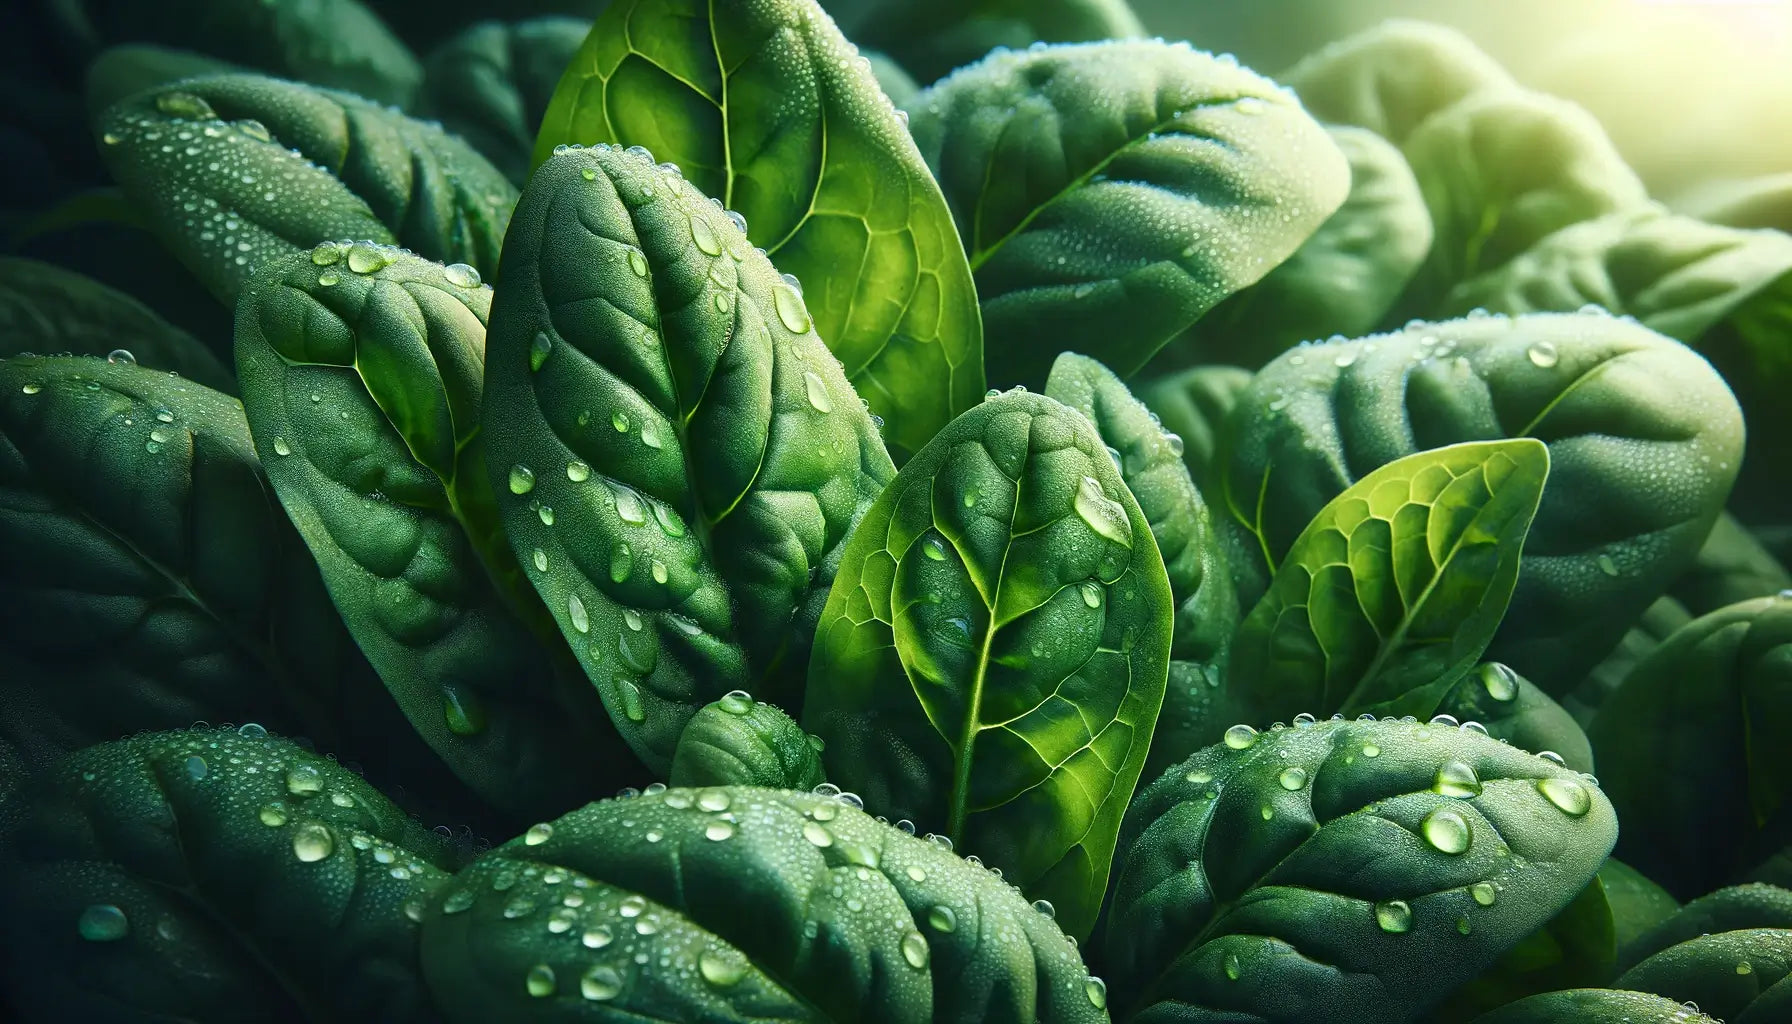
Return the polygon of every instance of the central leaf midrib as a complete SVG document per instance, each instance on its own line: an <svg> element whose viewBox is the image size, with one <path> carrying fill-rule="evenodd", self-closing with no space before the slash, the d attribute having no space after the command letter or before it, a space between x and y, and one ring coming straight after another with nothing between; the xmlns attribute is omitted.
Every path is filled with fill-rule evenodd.
<svg viewBox="0 0 1792 1024"><path fill-rule="evenodd" d="M1018 480L1013 482L1014 496L1006 529L1002 559L986 605L989 623L980 649L965 713L964 728L955 754L954 777L948 812L947 836L954 842L961 842L970 802L969 793L974 746L981 729L981 704L993 641L1000 627L997 622L997 612L1008 559L1012 550L1015 518L1018 514L1020 505L1020 484Z"/></svg>

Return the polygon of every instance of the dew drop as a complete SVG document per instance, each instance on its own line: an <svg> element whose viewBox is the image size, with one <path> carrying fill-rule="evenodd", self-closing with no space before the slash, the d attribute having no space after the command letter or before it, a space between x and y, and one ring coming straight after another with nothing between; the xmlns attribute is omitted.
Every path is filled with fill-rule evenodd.
<svg viewBox="0 0 1792 1024"><path fill-rule="evenodd" d="M1308 773L1302 768L1296 766L1285 769L1278 777L1278 781L1282 788L1291 791L1297 791L1304 787L1308 778Z"/></svg>
<svg viewBox="0 0 1792 1024"><path fill-rule="evenodd" d="M719 256L722 252L720 241L713 228L705 217L693 214L690 218L690 226L693 240L699 249L704 253L711 256Z"/></svg>
<svg viewBox="0 0 1792 1024"><path fill-rule="evenodd" d="M1531 344L1526 351L1526 356L1531 363L1540 368L1550 368L1556 366L1559 358L1557 348L1549 341L1541 341Z"/></svg>
<svg viewBox="0 0 1792 1024"><path fill-rule="evenodd" d="M725 820L718 820L710 822L705 831L706 838L713 841L720 841L727 840L735 834L735 828L733 824Z"/></svg>
<svg viewBox="0 0 1792 1024"><path fill-rule="evenodd" d="M705 950L699 957L699 972L706 982L718 987L729 987L738 983L748 974L749 966L744 957L732 951L716 950Z"/></svg>
<svg viewBox="0 0 1792 1024"><path fill-rule="evenodd" d="M293 851L299 861L307 863L322 861L331 855L334 849L334 839L325 825L315 822L308 822L297 827L294 831L292 842Z"/></svg>
<svg viewBox="0 0 1792 1024"><path fill-rule="evenodd" d="M309 796L322 791L323 783L320 771L314 765L297 765L287 771L285 781L288 792L296 796Z"/></svg>
<svg viewBox="0 0 1792 1024"><path fill-rule="evenodd" d="M1511 702L1518 694L1518 675L1509 667L1499 662L1488 662L1479 668L1479 677L1490 698L1502 702Z"/></svg>
<svg viewBox="0 0 1792 1024"><path fill-rule="evenodd" d="M1243 750L1249 748L1257 741L1258 733L1256 729L1250 725L1241 723L1232 726L1224 732L1224 742L1227 747L1234 750Z"/></svg>
<svg viewBox="0 0 1792 1024"><path fill-rule="evenodd" d="M1584 786L1575 781L1563 778L1552 777L1538 780L1537 787L1540 793L1556 808L1572 817L1582 817L1590 811L1592 803L1590 794Z"/></svg>
<svg viewBox="0 0 1792 1024"><path fill-rule="evenodd" d="M94 942L112 942L125 938L129 932L129 921L124 911L114 904L94 904L86 907L79 916L76 929L82 939Z"/></svg>
<svg viewBox="0 0 1792 1024"><path fill-rule="evenodd" d="M1102 598L1101 588L1092 582L1083 582L1079 588L1083 602L1086 607L1093 609L1100 607Z"/></svg>
<svg viewBox="0 0 1792 1024"><path fill-rule="evenodd" d="M913 968L920 969L927 967L930 956L930 948L925 939L918 931L908 931L900 941L900 946L903 957Z"/></svg>
<svg viewBox="0 0 1792 1024"><path fill-rule="evenodd" d="M463 288L477 288L483 283L480 275L476 268L464 263L453 263L443 268L443 276L450 284Z"/></svg>
<svg viewBox="0 0 1792 1024"><path fill-rule="evenodd" d="M1456 855L1466 852L1471 844L1472 831L1464 815L1456 807L1447 806L1434 809L1421 823L1421 832L1428 843L1434 848L1446 854Z"/></svg>
<svg viewBox="0 0 1792 1024"><path fill-rule="evenodd" d="M543 332L538 332L531 343L529 354L529 362L531 371L539 371L552 351L553 341Z"/></svg>
<svg viewBox="0 0 1792 1024"><path fill-rule="evenodd" d="M590 623L587 610L581 598L576 593L568 596L567 608L570 621L574 628L581 634L588 633L590 629Z"/></svg>
<svg viewBox="0 0 1792 1024"><path fill-rule="evenodd" d="M530 968L526 975L525 988L530 996L540 998L550 996L555 992L557 985L555 973L551 966L544 964L537 964Z"/></svg>
<svg viewBox="0 0 1792 1024"><path fill-rule="evenodd" d="M1412 913L1408 904L1400 900L1381 901L1374 905L1374 914L1377 925L1384 932L1395 934L1407 933L1412 927Z"/></svg>
<svg viewBox="0 0 1792 1024"><path fill-rule="evenodd" d="M1453 760L1441 765L1435 777L1433 791L1445 796L1464 799L1480 796L1482 789L1482 785L1473 767L1463 761Z"/></svg>
<svg viewBox="0 0 1792 1024"><path fill-rule="evenodd" d="M780 320L788 330L795 334L806 334L812 327L812 322L799 292L787 283L773 287L774 305Z"/></svg>
<svg viewBox="0 0 1792 1024"><path fill-rule="evenodd" d="M513 494L521 495L531 492L535 485L535 473L525 465L518 463L511 467L508 478L508 486Z"/></svg>
<svg viewBox="0 0 1792 1024"><path fill-rule="evenodd" d="M943 933L952 933L957 925L957 916L955 911L952 907L943 904L933 906L927 913L927 924L934 930Z"/></svg>
<svg viewBox="0 0 1792 1024"><path fill-rule="evenodd" d="M1091 1005L1097 1009L1105 1009L1107 1002L1107 987L1102 978L1091 976L1084 982L1084 994Z"/></svg>
<svg viewBox="0 0 1792 1024"><path fill-rule="evenodd" d="M546 842L552 837L554 830L551 824L543 822L532 825L524 834L524 843L528 846L537 846Z"/></svg>
<svg viewBox="0 0 1792 1024"><path fill-rule="evenodd" d="M587 1000L603 1002L615 999L622 991L623 981L619 973L613 968L606 965L598 965L589 969L580 977L580 994Z"/></svg>
<svg viewBox="0 0 1792 1024"><path fill-rule="evenodd" d="M1492 882L1481 881L1469 885L1469 892L1475 903L1483 907L1493 906L1497 900L1497 888Z"/></svg>
<svg viewBox="0 0 1792 1024"><path fill-rule="evenodd" d="M1234 981L1238 980L1242 973L1242 966L1239 958L1236 953L1228 953L1223 964L1224 972L1227 978Z"/></svg>
<svg viewBox="0 0 1792 1024"><path fill-rule="evenodd" d="M186 758L184 767L187 775L192 781L200 781L206 778L209 772L207 763L202 756L194 755Z"/></svg>
<svg viewBox="0 0 1792 1024"><path fill-rule="evenodd" d="M825 414L832 412L832 406L827 393L825 382L816 374L812 371L805 371L804 376L807 399L810 405L815 411Z"/></svg>
<svg viewBox="0 0 1792 1024"><path fill-rule="evenodd" d="M258 820L267 827L280 827L285 825L288 819L285 807L278 800L262 806L258 812Z"/></svg>
<svg viewBox="0 0 1792 1024"><path fill-rule="evenodd" d="M591 467L586 463L580 460L572 460L567 464L566 473L569 480L575 482L583 482L589 479L591 472Z"/></svg>

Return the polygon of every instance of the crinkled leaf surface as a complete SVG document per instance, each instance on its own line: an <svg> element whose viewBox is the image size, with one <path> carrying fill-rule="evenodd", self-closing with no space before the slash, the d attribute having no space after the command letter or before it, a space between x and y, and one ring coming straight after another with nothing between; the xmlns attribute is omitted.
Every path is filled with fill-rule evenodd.
<svg viewBox="0 0 1792 1024"><path fill-rule="evenodd" d="M779 708L736 691L699 710L690 720L679 739L668 778L672 785L686 787L737 785L803 791L810 790L824 782L820 752L821 742L803 731L800 726Z"/></svg>
<svg viewBox="0 0 1792 1024"><path fill-rule="evenodd" d="M423 984L418 945L424 902L447 877L453 861L447 845L338 763L249 726L146 734L81 750L32 780L5 808L0 898L9 909L0 944L9 980L9 994L32 1019L95 1021L244 1021L368 1019L422 1024L440 1019Z"/></svg>
<svg viewBox="0 0 1792 1024"><path fill-rule="evenodd" d="M1154 366L1224 363L1258 367L1302 341L1367 333L1379 326L1425 258L1433 239L1430 215L1418 183L1399 149L1367 129L1334 125L1326 130L1349 162L1351 182L1347 200L1291 256L1256 284L1227 299L1159 354Z"/></svg>
<svg viewBox="0 0 1792 1024"><path fill-rule="evenodd" d="M1519 572L1519 557L1549 474L1549 451L1540 440L1522 438L1505 441L1469 442L1406 456L1373 470L1323 507L1287 550L1266 593L1241 623L1233 648L1225 697L1235 718L1257 725L1303 712L1318 716L1369 711L1430 716L1446 690L1479 659L1505 612Z"/></svg>
<svg viewBox="0 0 1792 1024"><path fill-rule="evenodd" d="M623 736L648 766L663 772L687 720L703 705L738 687L778 700L794 693L842 542L894 470L871 419L824 343L800 296L727 218L684 179L631 152L607 147L566 152L539 167L517 210L493 311L484 440L508 538Z"/></svg>
<svg viewBox="0 0 1792 1024"><path fill-rule="evenodd" d="M1081 42L1144 36L1146 30L1125 0L824 0L824 6L834 15L845 35L859 45L877 48L892 55L923 83L934 82L954 69L983 58L994 48L1022 49L1037 42Z"/></svg>
<svg viewBox="0 0 1792 1024"><path fill-rule="evenodd" d="M906 834L830 797L742 787L667 790L632 799L597 802L551 823L543 823L463 870L422 921L425 974L452 1021L516 1019L630 1021L653 1020L1054 1024L1105 1021L1106 987L1086 972L1072 941L1008 885L939 845Z"/></svg>
<svg viewBox="0 0 1792 1024"><path fill-rule="evenodd" d="M1225 422L1238 398L1249 386L1253 373L1242 368L1222 365L1194 367L1152 380L1138 387L1137 394L1168 430L1178 435L1184 444L1183 460L1197 486L1205 494L1215 494L1218 481L1215 463Z"/></svg>
<svg viewBox="0 0 1792 1024"><path fill-rule="evenodd" d="M1580 679L1692 559L1724 502L1741 456L1742 417L1722 380L1695 352L1638 325L1601 315L1483 317L1425 325L1354 341L1311 346L1279 358L1258 374L1232 414L1225 483L1214 495L1246 539L1239 547L1264 552L1274 568L1314 515L1350 484L1380 466L1411 453L1470 440L1532 436L1550 445L1550 482L1528 536L1517 589L1489 653L1556 695Z"/></svg>
<svg viewBox="0 0 1792 1024"><path fill-rule="evenodd" d="M1502 663L1486 662L1461 677L1445 691L1435 707L1435 713L1449 715L1461 722L1478 722L1490 736L1536 754L1555 753L1566 766L1577 771L1593 772L1594 764L1591 748L1583 729L1563 707L1529 681Z"/></svg>
<svg viewBox="0 0 1792 1024"><path fill-rule="evenodd" d="M234 375L209 348L132 297L93 280L50 263L14 258L0 258L0 353L8 357L28 353L61 353L103 357L122 348L141 366L177 373L207 388L226 393L235 392Z"/></svg>
<svg viewBox="0 0 1792 1024"><path fill-rule="evenodd" d="M558 144L612 143L643 147L676 166L702 192L743 215L750 244L763 248L780 270L799 279L818 332L844 364L850 381L886 424L885 434L898 459L906 459L957 414L978 401L984 389L982 335L970 271L940 190L869 68L814 0L620 0L605 11L563 79L543 124L536 151L538 163Z"/></svg>
<svg viewBox="0 0 1792 1024"><path fill-rule="evenodd" d="M1597 788L1573 772L1465 729L1386 720L1324 722L1261 733L1242 728L1178 766L1141 793L1128 813L1101 943L1117 1010L1135 1021L1327 1021L1337 1024L1410 1020L1562 910L1594 876L1617 835L1617 818Z"/></svg>
<svg viewBox="0 0 1792 1024"><path fill-rule="evenodd" d="M1310 55L1278 77L1298 93L1307 109L1324 122L1364 127L1399 145L1428 117L1476 92L1509 88L1514 82L1509 74L1462 32L1437 24L1392 18L1371 29L1338 40Z"/></svg>
<svg viewBox="0 0 1792 1024"><path fill-rule="evenodd" d="M1787 1019L1784 1015L1792 1004L1792 930L1771 928L1734 930L1694 938L1656 954L1627 971L1614 984L1616 988L1652 992L1689 1005L1697 1005L1703 1012L1732 1024L1769 1024Z"/></svg>
<svg viewBox="0 0 1792 1024"><path fill-rule="evenodd" d="M419 113L440 120L444 128L468 142L518 186L525 184L532 165L535 137L560 78L591 30L589 18L550 16L514 22L483 21L470 26L430 53L425 63L425 80L419 100Z"/></svg>
<svg viewBox="0 0 1792 1024"><path fill-rule="evenodd" d="M237 350L245 404L258 451L281 501L321 567L325 583L349 628L418 732L465 781L494 805L529 817L562 810L592 796L605 772L628 760L587 693L574 682L547 617L525 583L502 532L480 437L485 322L492 296L468 267L447 268L388 247L329 243L274 265L249 287L238 307Z"/></svg>
<svg viewBox="0 0 1792 1024"><path fill-rule="evenodd" d="M334 238L394 242L442 263L465 262L488 274L493 271L517 190L470 146L440 129L354 95L252 75L222 75L184 81L138 95L113 108L99 120L100 148L113 174L162 240L220 299L231 305L250 276L277 259Z"/></svg>
<svg viewBox="0 0 1792 1024"><path fill-rule="evenodd" d="M1792 891L1764 883L1750 883L1720 889L1691 901L1625 948L1626 969L1663 951L1704 935L1750 929L1792 929Z"/></svg>
<svg viewBox="0 0 1792 1024"><path fill-rule="evenodd" d="M1721 1024L1717 1020L1684 1006L1679 1002L1652 994L1606 989L1575 989L1535 995L1492 1011L1475 1019L1473 1024Z"/></svg>
<svg viewBox="0 0 1792 1024"><path fill-rule="evenodd" d="M1610 982L1616 972L1617 932L1613 909L1603 881L1605 866L1560 913L1507 950L1492 966L1454 991L1429 1016L1436 1022L1467 1021L1488 1010L1510 1003L1536 993L1601 985Z"/></svg>
<svg viewBox="0 0 1792 1024"><path fill-rule="evenodd" d="M1013 390L960 417L914 458L878 499L850 539L818 630L802 721L828 744L823 754L830 781L860 794L883 813L943 832L964 851L977 854L1034 897L1052 901L1071 935L1086 935L1099 908L1121 815L1140 774L1163 698L1174 613L1170 586L1149 524L1089 419L1051 399Z"/></svg>
<svg viewBox="0 0 1792 1024"><path fill-rule="evenodd" d="M1792 768L1780 740L1792 726L1792 595L1754 599L1708 614L1679 630L1636 667L1596 715L1588 732L1611 796L1625 822L1622 857L1683 899L1708 891L1735 876L1792 789Z"/></svg>
<svg viewBox="0 0 1792 1024"><path fill-rule="evenodd" d="M1152 41L1062 45L994 55L937 83L915 102L911 126L923 155L938 175L977 277L984 318L988 374L993 383L1039 385L1068 337L1125 378L1140 369L1163 345L1228 296L1256 282L1295 251L1346 199L1350 172L1344 156L1289 92L1249 70L1183 44Z"/></svg>
<svg viewBox="0 0 1792 1024"><path fill-rule="evenodd" d="M1086 415L1117 460L1124 483L1139 504L1165 562L1175 608L1170 677L1144 774L1150 780L1206 743L1194 739L1206 720L1203 710L1224 666L1239 616L1236 592L1206 504L1181 460L1182 439L1166 432L1158 420L1109 369L1088 358L1067 352L1056 360L1046 388L1046 395Z"/></svg>

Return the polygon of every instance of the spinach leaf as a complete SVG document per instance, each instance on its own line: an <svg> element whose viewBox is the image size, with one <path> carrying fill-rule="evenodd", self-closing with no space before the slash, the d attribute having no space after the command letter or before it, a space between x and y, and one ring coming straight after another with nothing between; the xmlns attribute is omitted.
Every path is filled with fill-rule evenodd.
<svg viewBox="0 0 1792 1024"><path fill-rule="evenodd" d="M1792 787L1792 768L1775 741L1792 725L1792 598L1776 596L1743 602L1699 618L1670 637L1636 667L1596 715L1588 732L1611 795L1626 824L1620 856L1682 898L1706 892L1732 878L1745 864L1751 848L1768 839L1762 827L1783 806Z"/></svg>
<svg viewBox="0 0 1792 1024"><path fill-rule="evenodd" d="M1510 947L1558 914L1594 876L1617 835L1617 818L1597 787L1568 770L1465 729L1387 720L1306 724L1260 733L1242 724L1141 792L1128 813L1100 945L1120 1016L1137 1021L1213 1020L1304 1021L1319 1013L1339 1024L1410 1019L1491 964Z"/></svg>
<svg viewBox="0 0 1792 1024"><path fill-rule="evenodd" d="M889 53L922 82L934 82L954 69L981 59L998 46L1018 50L1039 42L1058 43L1141 37L1146 31L1125 0L824 0L824 6L833 14L845 35L856 43Z"/></svg>
<svg viewBox="0 0 1792 1024"><path fill-rule="evenodd" d="M1681 907L1665 889L1616 858L1608 858L1599 873L1611 907L1619 956L1615 966L1620 972L1655 949L1648 948L1648 936L1656 934L1666 922L1680 915Z"/></svg>
<svg viewBox="0 0 1792 1024"><path fill-rule="evenodd" d="M894 471L869 415L823 342L798 292L727 218L686 180L636 154L606 147L568 151L538 168L512 222L492 318L484 427L489 469L510 543L625 740L656 772L666 769L685 724L698 708L734 688L751 688L778 702L794 695L843 541Z"/></svg>
<svg viewBox="0 0 1792 1024"><path fill-rule="evenodd" d="M1751 178L1713 182L1678 199L1672 204L1676 212L1715 224L1744 229L1769 228L1792 232L1792 173L1780 173Z"/></svg>
<svg viewBox="0 0 1792 1024"><path fill-rule="evenodd" d="M1090 976L1065 934L993 873L974 867L939 845L905 834L834 798L759 788L666 789L633 799L599 802L532 829L463 870L426 912L421 935L425 976L452 1021L491 1021L527 1013L542 1020L658 1020L1046 1024L1106 1021L1103 980Z"/></svg>
<svg viewBox="0 0 1792 1024"><path fill-rule="evenodd" d="M1137 372L1160 348L1227 297L1256 282L1297 249L1346 199L1350 169L1338 147L1285 89L1243 67L1183 45L1157 41L1060 45L994 55L932 86L912 108L914 137L940 180L978 280L986 334L986 358L992 382L1040 385L1060 347L1048 339L1074 337L1123 378Z"/></svg>
<svg viewBox="0 0 1792 1024"><path fill-rule="evenodd" d="M1671 999L1644 993L1604 989L1574 989L1537 995L1502 1007L1475 1019L1473 1024L1722 1024L1716 1020Z"/></svg>
<svg viewBox="0 0 1792 1024"><path fill-rule="evenodd" d="M1792 929L1759 928L1724 932L1691 939L1654 955L1629 970L1614 983L1620 988L1651 992L1694 1006L1717 1018L1736 1024L1764 1024L1783 1019L1792 1005L1792 939Z"/></svg>
<svg viewBox="0 0 1792 1024"><path fill-rule="evenodd" d="M1169 430L1183 441L1183 459L1197 487L1205 494L1217 494L1220 481L1216 462L1225 421L1252 379L1251 372L1238 367L1205 364L1151 380L1137 388L1138 396Z"/></svg>
<svg viewBox="0 0 1792 1024"><path fill-rule="evenodd" d="M847 377L886 425L885 435L897 460L905 460L958 413L975 404L984 389L981 330L971 275L940 191L869 68L813 0L618 0L603 13L561 82L543 124L535 153L538 164L559 144L611 143L645 147L677 168L701 191L742 214L747 237L799 283L817 331L845 365Z"/></svg>
<svg viewBox="0 0 1792 1024"><path fill-rule="evenodd" d="M1300 342L1332 336L1352 336L1372 331L1381 323L1427 255L1433 238L1431 219L1416 179L1398 149L1370 131L1353 127L1329 127L1328 132L1349 163L1352 184L1344 204L1283 263L1258 282L1226 300L1158 354L1152 367L1222 362L1257 368Z"/></svg>
<svg viewBox="0 0 1792 1024"><path fill-rule="evenodd" d="M689 721L679 739L668 776L672 785L683 787L742 785L791 790L810 790L823 783L820 740L803 732L796 722L775 706L757 701L743 691L734 691L699 710Z"/></svg>
<svg viewBox="0 0 1792 1024"><path fill-rule="evenodd" d="M1532 436L1550 446L1550 481L1528 537L1513 601L1488 652L1554 695L1563 693L1614 646L1632 622L1689 564L1722 507L1741 455L1742 419L1728 390L1706 362L1683 346L1635 324L1602 315L1535 315L1512 318L1490 316L1432 324L1350 342L1309 346L1282 356L1256 376L1231 418L1225 481L1213 497L1260 566L1280 566L1293 541L1321 507L1373 469L1411 453L1470 440Z"/></svg>
<svg viewBox="0 0 1792 1024"><path fill-rule="evenodd" d="M129 198L173 252L221 300L232 305L244 284L262 267L324 241L341 238L401 244L432 260L469 263L485 274L494 270L516 191L494 168L464 143L435 128L359 97L251 75L222 75L184 81L132 97L102 116L99 127L102 154Z"/></svg>
<svg viewBox="0 0 1792 1024"><path fill-rule="evenodd" d="M1436 714L1446 714L1463 723L1478 722L1490 736L1536 754L1553 753L1564 765L1577 771L1593 772L1594 763L1589 742L1582 728L1568 712L1537 687L1504 664L1488 662L1465 674L1445 692L1435 708Z"/></svg>
<svg viewBox="0 0 1792 1024"><path fill-rule="evenodd" d="M1772 595L1792 587L1792 576L1752 533L1726 512L1719 516L1692 564L1672 585L1670 593L1694 615L1702 615L1745 600Z"/></svg>
<svg viewBox="0 0 1792 1024"><path fill-rule="evenodd" d="M803 722L826 741L827 776L891 816L914 820L1001 869L1030 896L1054 903L1068 934L1086 935L1097 914L1122 813L1143 767L1164 692L1174 613L1171 590L1151 528L1090 421L1053 400L1017 390L1000 395L958 418L902 469L852 534L818 628Z"/></svg>
<svg viewBox="0 0 1792 1024"><path fill-rule="evenodd" d="M1364 127L1400 146L1426 118L1477 92L1512 88L1513 78L1463 33L1441 25L1403 19L1390 19L1371 29L1337 40L1305 58L1279 77L1299 94L1308 111L1324 122Z"/></svg>
<svg viewBox="0 0 1792 1024"><path fill-rule="evenodd" d="M130 355L117 358L147 367L177 373L206 388L228 394L235 391L235 377L203 343L168 322L130 296L55 265L34 260L0 257L0 356L8 357L28 353L61 353L105 357L122 349Z"/></svg>
<svg viewBox="0 0 1792 1024"><path fill-rule="evenodd" d="M879 86L890 100L893 107L900 111L906 110L920 94L922 88L902 67L889 57L877 51L865 50L861 54L870 65L870 69Z"/></svg>
<svg viewBox="0 0 1792 1024"><path fill-rule="evenodd" d="M1429 715L1455 681L1477 661L1500 623L1519 573L1519 556L1549 475L1549 451L1539 440L1525 439L1465 443L1406 456L1373 470L1329 502L1289 547L1266 594L1246 616L1234 641L1226 698L1234 717L1253 723L1304 712L1317 716L1366 712Z"/></svg>
<svg viewBox="0 0 1792 1024"><path fill-rule="evenodd" d="M1763 883L1751 883L1720 889L1691 901L1624 948L1624 969L1629 968L1661 952L1704 935L1751 929L1792 929L1792 891Z"/></svg>
<svg viewBox="0 0 1792 1024"><path fill-rule="evenodd" d="M111 107L139 93L186 79L221 74L244 73L244 68L221 59L189 51L146 44L125 44L111 47L100 53L88 66L85 78L85 99L89 122L97 123Z"/></svg>
<svg viewBox="0 0 1792 1024"><path fill-rule="evenodd" d="M80 750L29 782L10 804L1 843L0 898L9 910L0 948L9 980L9 993L31 1019L84 1021L371 1019L422 1024L440 1019L422 978L418 947L424 901L447 879L454 851L345 767L251 726L145 734Z"/></svg>
<svg viewBox="0 0 1792 1024"><path fill-rule="evenodd" d="M1180 458L1182 443L1099 362L1070 352L1058 357L1047 383L1045 395L1082 413L1095 426L1149 526L1165 565L1175 609L1169 681L1143 775L1153 778L1206 743L1207 705L1224 669L1239 613L1235 590L1206 505Z"/></svg>
<svg viewBox="0 0 1792 1024"><path fill-rule="evenodd" d="M446 130L464 139L516 185L525 185L531 168L536 134L560 78L589 33L592 24L589 19L551 16L510 23L485 21L470 26L429 54L425 64L425 78L418 105L420 114L438 119Z"/></svg>
<svg viewBox="0 0 1792 1024"><path fill-rule="evenodd" d="M594 702L578 688L548 618L523 579L503 534L480 439L485 323L492 295L468 266L442 267L393 248L360 242L347 246L331 243L275 264L250 284L238 306L237 361L254 442L276 492L322 570L324 581L346 624L415 728L457 774L495 806L529 817L559 811L588 798L609 771L630 771Z"/></svg>
<svg viewBox="0 0 1792 1024"><path fill-rule="evenodd" d="M1613 979L1617 950L1616 921L1601 874L1595 876L1567 907L1541 927L1512 946L1491 967L1449 995L1430 1016L1439 1023L1470 1020L1487 1011L1540 992L1599 986Z"/></svg>
<svg viewBox="0 0 1792 1024"><path fill-rule="evenodd" d="M1561 698L1562 706L1584 729L1636 666L1676 631L1691 622L1694 617L1681 603L1670 596L1664 596L1652 603L1633 623L1620 639L1617 646L1566 693Z"/></svg>

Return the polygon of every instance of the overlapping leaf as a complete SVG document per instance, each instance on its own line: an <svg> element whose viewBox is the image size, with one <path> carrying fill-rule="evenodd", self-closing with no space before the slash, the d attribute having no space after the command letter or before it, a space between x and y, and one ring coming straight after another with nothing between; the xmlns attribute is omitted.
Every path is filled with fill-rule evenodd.
<svg viewBox="0 0 1792 1024"><path fill-rule="evenodd" d="M679 739L668 777L670 784L683 787L738 785L802 791L813 789L824 781L820 754L822 741L805 733L784 711L736 691L699 710L685 727Z"/></svg>

